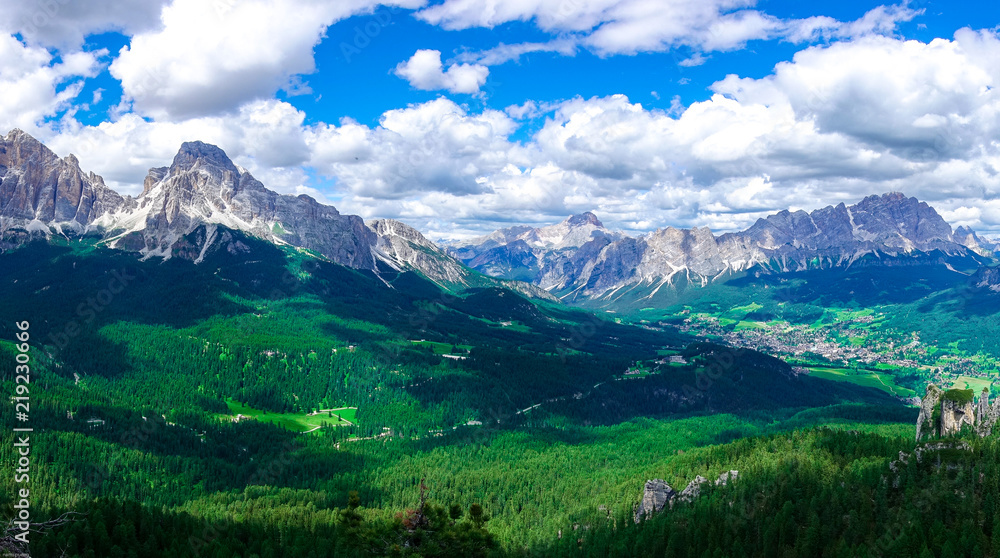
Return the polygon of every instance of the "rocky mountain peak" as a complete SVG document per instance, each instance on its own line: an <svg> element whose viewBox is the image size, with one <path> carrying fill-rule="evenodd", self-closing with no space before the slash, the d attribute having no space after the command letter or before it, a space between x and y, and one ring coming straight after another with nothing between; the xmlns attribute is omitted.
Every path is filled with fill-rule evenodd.
<svg viewBox="0 0 1000 558"><path fill-rule="evenodd" d="M107 246L154 257L190 259L199 264L216 249L232 250L232 231L238 231L279 245L300 248L344 266L378 272L387 264L399 270L414 270L441 284L505 287L531 297L555 300L551 295L533 286L499 281L476 274L440 249L413 227L394 220L376 220L367 225L359 216L347 215L306 195L282 195L268 189L247 171L237 167L221 148L201 141L184 142L169 166L150 168L138 198L124 197L106 187L102 178L94 173L83 174L74 155L61 158L22 130L14 130L0 137L0 249L17 246L37 236L59 234L86 234L101 238Z"/></svg>
<svg viewBox="0 0 1000 558"><path fill-rule="evenodd" d="M2 138L4 142L8 144L17 143L30 142L40 144L35 138L22 130L17 128L11 130Z"/></svg>
<svg viewBox="0 0 1000 558"><path fill-rule="evenodd" d="M604 228L603 224L594 213L588 211L577 215L573 215L564 220L564 223L570 226L580 226L591 225L598 228Z"/></svg>
<svg viewBox="0 0 1000 558"><path fill-rule="evenodd" d="M953 236L955 242L962 245L979 254L985 256L995 251L997 247L994 243L982 238L973 230L969 227L961 226L955 229Z"/></svg>
<svg viewBox="0 0 1000 558"><path fill-rule="evenodd" d="M241 173L225 152L217 146L199 141L190 141L182 144L170 167L170 172L187 171L199 166L212 167L232 172L237 175Z"/></svg>
<svg viewBox="0 0 1000 558"><path fill-rule="evenodd" d="M856 221L860 223L865 230L880 236L895 233L915 243L931 242L936 240L951 241L953 232L950 225L931 207L925 202L896 192L877 196L868 196L851 209Z"/></svg>
<svg viewBox="0 0 1000 558"><path fill-rule="evenodd" d="M677 281L704 286L756 267L765 273L784 273L816 269L846 268L855 265L907 265L919 261L969 258L980 261L991 256L996 247L968 231L953 232L950 225L928 204L898 192L868 196L852 206L841 203L812 211L782 210L760 219L744 231L715 236L708 228L679 229L668 226L635 238L607 231L593 213L578 214L559 223L526 231L509 229L459 245L452 253L475 269L499 277L529 279L543 288L558 290L572 289L572 296L595 298L617 291L635 299L642 288L646 300L660 292L669 293Z"/></svg>
<svg viewBox="0 0 1000 558"><path fill-rule="evenodd" d="M399 221L392 219L376 219L366 223L378 236L397 236L420 245L432 245L432 243L428 240L416 229Z"/></svg>

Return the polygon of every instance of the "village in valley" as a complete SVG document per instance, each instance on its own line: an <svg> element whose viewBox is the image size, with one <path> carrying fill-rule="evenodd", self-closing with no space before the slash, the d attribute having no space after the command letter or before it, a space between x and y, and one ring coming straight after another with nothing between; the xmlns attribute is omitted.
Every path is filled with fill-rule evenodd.
<svg viewBox="0 0 1000 558"><path fill-rule="evenodd" d="M712 312L697 312L687 307L659 325L674 325L684 332L704 336L731 346L748 348L783 358L798 372L817 375L829 379L848 381L883 389L902 399L915 402L924 385L931 383L978 391L992 386L990 377L996 374L1000 365L997 360L984 354L969 354L954 343L941 346L930 340L924 340L917 331L901 331L886 324L886 315L876 309L847 310L831 309L821 318L809 323L793 323L782 319L754 320L752 315L762 306L753 304Z"/></svg>

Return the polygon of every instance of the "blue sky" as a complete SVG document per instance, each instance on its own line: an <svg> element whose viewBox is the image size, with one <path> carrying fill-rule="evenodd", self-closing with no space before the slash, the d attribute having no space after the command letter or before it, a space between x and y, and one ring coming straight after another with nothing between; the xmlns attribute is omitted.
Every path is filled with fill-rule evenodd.
<svg viewBox="0 0 1000 558"><path fill-rule="evenodd" d="M0 75L0 133L17 126L39 137L62 156L71 152L122 193L138 194L147 168L167 164L182 140L200 139L218 144L268 186L284 193L307 193L365 218L396 217L442 239L480 234L512 222L547 223L590 209L610 226L635 233L670 226L735 230L784 207L811 209L895 189L926 200L953 222L1000 234L1000 62L1000 7L994 2L825 3L759 0L397 0L390 6L367 0L109 0L95 4L53 0L10 4L0 14L0 56L9 62Z"/></svg>

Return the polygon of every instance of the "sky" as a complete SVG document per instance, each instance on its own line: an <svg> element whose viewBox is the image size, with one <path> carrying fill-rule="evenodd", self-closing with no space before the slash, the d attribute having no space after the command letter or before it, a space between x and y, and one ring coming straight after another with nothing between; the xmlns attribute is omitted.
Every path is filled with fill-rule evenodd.
<svg viewBox="0 0 1000 558"><path fill-rule="evenodd" d="M736 231L779 209L813 209L896 190L928 202L953 224L1000 235L1000 3L994 1L810 2L787 0L392 0L383 4L370 0L0 0L0 134L20 127L61 155L76 154L84 170L96 172L122 194L138 195L149 168L168 165L183 141L214 142L273 191L310 195L349 214L402 220L436 240L466 238L515 224L549 224L591 210L610 228L639 233L669 226Z"/></svg>

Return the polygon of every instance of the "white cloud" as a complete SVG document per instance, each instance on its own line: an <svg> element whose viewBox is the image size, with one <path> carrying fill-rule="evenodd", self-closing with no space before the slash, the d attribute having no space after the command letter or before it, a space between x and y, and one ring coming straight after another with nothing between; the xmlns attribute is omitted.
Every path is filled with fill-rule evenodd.
<svg viewBox="0 0 1000 558"><path fill-rule="evenodd" d="M565 56L573 56L579 48L578 40L574 38L561 38L545 42L534 42L510 44L501 43L494 47L482 52L463 52L455 58L461 62L472 62L487 66L493 66L520 59L524 55L537 52L555 52Z"/></svg>
<svg viewBox="0 0 1000 558"><path fill-rule="evenodd" d="M783 38L795 42L893 33L898 23L911 20L922 12L908 8L905 4L893 6L878 6L854 22L841 22L829 17L784 20L754 9L757 0L567 0L556 2L533 0L446 0L418 11L417 16L429 23L456 30L478 27L492 28L511 21L528 21L555 37L550 43L527 43L520 45L502 45L482 53L480 58L467 54L464 61L477 61L489 65L515 59L526 52L553 51L572 54L580 45L603 55L664 51L683 46L706 52L739 49L752 40Z"/></svg>
<svg viewBox="0 0 1000 558"><path fill-rule="evenodd" d="M58 129L39 130L39 137L56 152L64 155L71 152L77 155L84 169L96 171L105 178L110 186L123 193L134 194L141 192L143 180L149 168L169 165L181 144L186 141L199 140L218 145L237 163L247 168L259 179L270 187L282 193L299 193L307 178L303 165L311 157L305 142L304 114L287 103L273 100L250 102L233 115L201 117L171 122L150 121L133 114L127 114L113 122L105 122L95 126L84 126L71 120Z"/></svg>
<svg viewBox="0 0 1000 558"><path fill-rule="evenodd" d="M486 188L476 179L497 172L512 159L517 159L517 148L506 139L516 128L516 124L503 112L487 110L480 114L470 114L451 100L441 99L386 112L377 127L371 128L349 121L342 122L340 126L322 125L310 129L307 137L313 156L311 164L325 175L335 177L340 187L358 196L396 199L431 191L446 192L459 196L480 193Z"/></svg>
<svg viewBox="0 0 1000 558"><path fill-rule="evenodd" d="M86 168L105 174L113 185L136 193L148 167L168 164L180 143L195 138L218 144L269 186L285 193L312 192L307 172L330 178L328 194L342 211L370 217L395 217L448 236L477 233L509 221L546 222L583 210L595 210L608 225L629 228L707 225L718 231L742 228L774 209L856 201L867 194L896 190L924 199L964 224L1000 233L1000 118L1000 39L994 31L960 30L953 40L907 41L875 34L803 50L762 79L728 76L712 85L713 97L685 106L678 101L668 110L652 110L621 95L549 103L530 101L504 110L473 111L445 98L386 112L374 127L346 119L335 124L307 122L305 114L283 101L250 99L221 114L180 116L167 109L164 119L151 121L133 113L92 128L67 119L40 129L57 153L77 152ZM93 54L55 64L50 53L14 42L0 43L0 52L9 63L0 69L3 83L40 83L30 123L56 112L67 101L54 85L93 71ZM408 78L444 81L448 75L437 51L420 51L405 66ZM544 124L529 137L512 140L524 119L545 116ZM458 81L434 88L459 89ZM183 95L168 98L163 107L182 99Z"/></svg>
<svg viewBox="0 0 1000 558"><path fill-rule="evenodd" d="M427 91L444 90L454 93L474 94L479 92L481 86L485 84L490 70L485 66L477 64L452 64L445 70L442 63L440 51L422 49L417 51L410 59L398 65L394 71L396 75L408 81L410 85L418 89Z"/></svg>
<svg viewBox="0 0 1000 558"><path fill-rule="evenodd" d="M249 101L269 98L281 88L302 89L303 83L295 77L315 72L313 48L321 39L330 24L355 14L372 12L380 3L376 0L348 0L337 2L318 0L175 0L161 13L161 26L158 30L136 34L110 67L112 75L121 81L125 96L132 101L135 111L160 119L180 119L232 111ZM385 4L409 7L421 6L424 0L399 0Z"/></svg>
<svg viewBox="0 0 1000 558"><path fill-rule="evenodd" d="M29 1L5 0L0 2L0 30L19 34L29 43L66 50L76 49L83 43L86 36L107 31L118 31L130 34L151 29L156 26L161 9L168 0L104 0L97 2L70 0L43 0ZM229 2L233 0L212 0L217 3Z"/></svg>
<svg viewBox="0 0 1000 558"><path fill-rule="evenodd" d="M21 128L32 133L46 120L69 108L82 90L82 78L96 75L101 67L100 58L106 55L106 51L90 52L76 52L63 55L60 62L48 51L42 47L27 46L11 35L0 34L0 118L1 134L12 128Z"/></svg>
<svg viewBox="0 0 1000 558"><path fill-rule="evenodd" d="M731 76L713 85L713 98L669 111L650 110L620 95L562 102L528 143L511 142L505 129L458 160L446 157L447 149L429 151L433 156L401 171L395 162L423 142L437 146L432 118L405 127L416 131L404 140L382 130L359 127L350 141L330 139L331 144L350 145L363 167L328 167L328 173L353 185L348 207L370 216L387 213L441 231L454 221L453 235L475 232L513 220L535 222L556 219L570 212L595 209L606 222L622 227L707 225L719 231L742 228L772 211L788 207L813 208L842 201L852 203L869 194L897 190L926 200L963 223L994 231L1000 229L1000 204L989 201L1000 196L1000 75L1000 40L995 33L961 30L954 39L924 43L874 36L805 50L761 80ZM414 114L452 114L468 122L483 117L444 103L434 109L423 104L406 110ZM464 178L467 189L450 189L420 178L430 168ZM526 103L506 110L514 118L539 113L539 103ZM386 203L372 184L395 179L392 199ZM961 211L961 207L983 207L979 216Z"/></svg>

